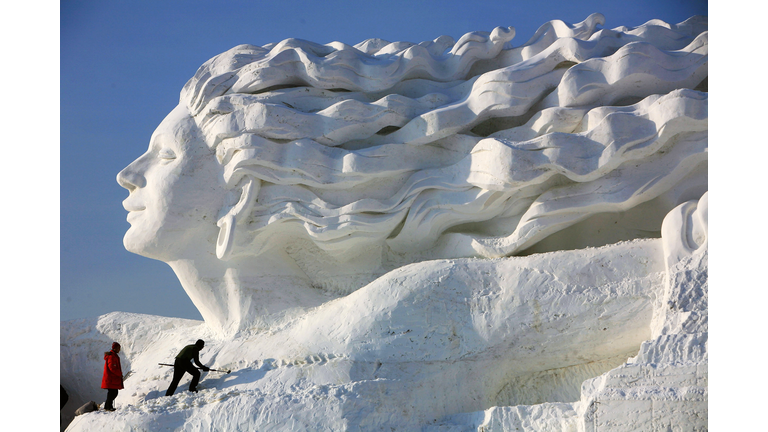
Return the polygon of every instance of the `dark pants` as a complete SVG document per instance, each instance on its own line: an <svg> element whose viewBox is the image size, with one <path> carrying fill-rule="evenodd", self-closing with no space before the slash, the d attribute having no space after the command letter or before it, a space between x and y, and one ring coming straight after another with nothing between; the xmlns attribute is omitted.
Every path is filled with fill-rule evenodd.
<svg viewBox="0 0 768 432"><path fill-rule="evenodd" d="M118 394L118 389L107 389L107 398L104 405L104 409L107 410L114 410L114 406L113 403L116 398Z"/></svg>
<svg viewBox="0 0 768 432"><path fill-rule="evenodd" d="M196 391L196 387L199 381L201 374L197 368L188 360L187 361L181 360L176 360L174 363L174 372L172 381L165 395L169 396L173 395L181 379L186 372L190 373L192 377L189 388L189 391Z"/></svg>

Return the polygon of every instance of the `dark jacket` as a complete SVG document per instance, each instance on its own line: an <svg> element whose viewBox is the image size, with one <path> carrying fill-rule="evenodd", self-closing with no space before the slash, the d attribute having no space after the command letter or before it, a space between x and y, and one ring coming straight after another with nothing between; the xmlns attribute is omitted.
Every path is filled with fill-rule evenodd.
<svg viewBox="0 0 768 432"><path fill-rule="evenodd" d="M201 348L196 345L192 344L193 345L188 345L183 348L176 357L175 357L177 361L187 361L193 360L196 365L201 368L204 368L199 359L199 353Z"/></svg>
<svg viewBox="0 0 768 432"><path fill-rule="evenodd" d="M113 351L109 351L104 353L105 364L101 388L106 389L123 389L123 377L119 355Z"/></svg>

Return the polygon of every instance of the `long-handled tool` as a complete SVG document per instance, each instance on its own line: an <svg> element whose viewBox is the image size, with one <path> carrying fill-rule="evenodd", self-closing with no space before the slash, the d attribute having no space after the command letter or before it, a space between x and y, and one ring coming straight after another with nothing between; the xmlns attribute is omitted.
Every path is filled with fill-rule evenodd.
<svg viewBox="0 0 768 432"><path fill-rule="evenodd" d="M232 371L230 370L224 370L210 369L209 367L209 371L219 372L223 372L227 374L228 374ZM173 364L169 364L159 363L159 365L164 366L174 366ZM194 366L198 369L203 369L201 368Z"/></svg>

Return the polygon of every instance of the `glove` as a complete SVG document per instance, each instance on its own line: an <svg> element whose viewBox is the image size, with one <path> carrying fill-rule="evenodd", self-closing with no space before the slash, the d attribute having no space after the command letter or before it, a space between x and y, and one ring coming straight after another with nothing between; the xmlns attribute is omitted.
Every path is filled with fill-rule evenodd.
<svg viewBox="0 0 768 432"><path fill-rule="evenodd" d="M210 368L206 367L208 366L203 366L202 369L207 372L210 371Z"/></svg>

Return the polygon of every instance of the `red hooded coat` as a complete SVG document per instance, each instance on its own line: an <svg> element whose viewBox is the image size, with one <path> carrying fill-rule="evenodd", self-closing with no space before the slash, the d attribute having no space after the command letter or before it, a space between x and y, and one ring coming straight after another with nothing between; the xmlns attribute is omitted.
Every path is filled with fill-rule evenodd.
<svg viewBox="0 0 768 432"><path fill-rule="evenodd" d="M106 389L123 389L123 376L120 361L118 354L113 351L109 351L104 353L105 364L101 388Z"/></svg>

